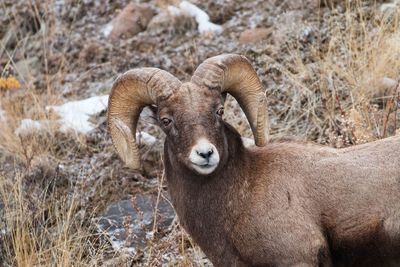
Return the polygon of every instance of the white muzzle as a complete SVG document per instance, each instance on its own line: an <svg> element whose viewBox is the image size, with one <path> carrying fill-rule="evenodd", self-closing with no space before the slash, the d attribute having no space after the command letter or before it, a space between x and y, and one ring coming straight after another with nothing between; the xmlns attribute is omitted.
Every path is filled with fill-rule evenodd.
<svg viewBox="0 0 400 267"><path fill-rule="evenodd" d="M195 170L200 174L206 175L212 173L217 167L219 163L220 159L219 153L216 148L209 140L205 138L201 138L192 148L189 158L193 168Z"/></svg>

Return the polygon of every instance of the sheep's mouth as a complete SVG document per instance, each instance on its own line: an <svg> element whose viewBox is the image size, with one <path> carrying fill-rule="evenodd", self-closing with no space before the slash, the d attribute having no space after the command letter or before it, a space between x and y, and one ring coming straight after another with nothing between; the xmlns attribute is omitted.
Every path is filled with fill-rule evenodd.
<svg viewBox="0 0 400 267"><path fill-rule="evenodd" d="M192 164L201 168L206 168L204 169L210 168L215 166L215 164L205 163L207 164L197 164L192 162Z"/></svg>
<svg viewBox="0 0 400 267"><path fill-rule="evenodd" d="M193 169L197 172L204 175L212 173L216 168L218 164L212 164L208 163L204 164L197 164L191 161Z"/></svg>

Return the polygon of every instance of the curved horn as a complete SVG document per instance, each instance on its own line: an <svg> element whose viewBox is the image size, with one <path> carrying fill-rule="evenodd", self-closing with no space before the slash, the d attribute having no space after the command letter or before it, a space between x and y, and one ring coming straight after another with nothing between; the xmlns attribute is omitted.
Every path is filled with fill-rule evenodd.
<svg viewBox="0 0 400 267"><path fill-rule="evenodd" d="M171 74L163 70L156 68L141 68L128 71L117 78L113 86L108 105L108 125L110 130L113 143L119 155L128 166L134 169L141 169L139 149L136 140L136 128L140 113L145 106L157 103L159 99L168 97L174 90L180 86L181 82Z"/></svg>
<svg viewBox="0 0 400 267"><path fill-rule="evenodd" d="M264 146L268 138L268 121L266 101L261 82L255 71L248 60L244 56L233 54L226 54L213 57L206 60L196 69L191 79L192 82L198 85L204 85L211 88L221 88L221 93L226 92L236 98L247 117L254 136L256 146Z"/></svg>

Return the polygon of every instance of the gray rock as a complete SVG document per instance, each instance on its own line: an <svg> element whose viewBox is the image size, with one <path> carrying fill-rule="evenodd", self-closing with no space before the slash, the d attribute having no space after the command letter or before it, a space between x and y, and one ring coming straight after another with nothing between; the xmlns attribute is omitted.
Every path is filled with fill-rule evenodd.
<svg viewBox="0 0 400 267"><path fill-rule="evenodd" d="M157 201L157 196L150 194L137 194L132 200L124 200L111 204L96 221L96 226L100 232L106 234L109 238L113 249L121 253L136 254L138 250L146 247L147 242L155 234L153 230L154 218L156 218L156 232L164 231L170 226L175 216L175 212L168 201L160 197L155 217L155 209Z"/></svg>
<svg viewBox="0 0 400 267"><path fill-rule="evenodd" d="M122 37L129 38L135 35L140 32L144 31L152 18L156 14L151 5L145 4L141 4L129 3L118 15L112 22L112 28L110 32L110 37L113 39L118 39Z"/></svg>

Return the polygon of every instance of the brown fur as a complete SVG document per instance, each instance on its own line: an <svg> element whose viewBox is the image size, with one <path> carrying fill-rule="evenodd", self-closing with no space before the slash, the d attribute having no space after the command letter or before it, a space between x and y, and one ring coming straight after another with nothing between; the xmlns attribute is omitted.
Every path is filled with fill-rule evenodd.
<svg viewBox="0 0 400 267"><path fill-rule="evenodd" d="M271 143L262 148L247 149L243 146L240 136L236 130L215 115L215 110L223 103L218 91L205 88L192 88L194 84L184 84L180 90L158 104L158 115L160 119L167 116L173 120L172 124L163 128L167 136L165 144L165 167L168 186L175 209L183 226L216 266L383 266L400 262L400 136L393 137L375 142L339 150L322 146L292 142ZM214 172L208 175L200 175L191 169L187 161L187 156L194 143L199 137L207 137L217 148L221 156L220 164Z"/></svg>

